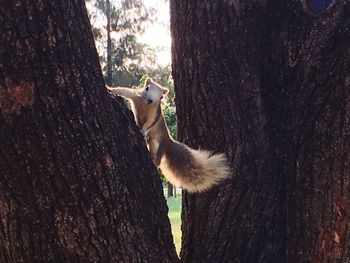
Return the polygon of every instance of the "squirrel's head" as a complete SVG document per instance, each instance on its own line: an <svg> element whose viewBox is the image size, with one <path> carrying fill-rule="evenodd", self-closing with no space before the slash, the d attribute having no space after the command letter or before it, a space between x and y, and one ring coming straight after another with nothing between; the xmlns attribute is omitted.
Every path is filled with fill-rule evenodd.
<svg viewBox="0 0 350 263"><path fill-rule="evenodd" d="M159 102L163 97L163 95L166 95L169 91L168 89L161 86L160 85L149 78L147 78L145 82L144 88L141 95L147 104L151 104L157 102Z"/></svg>

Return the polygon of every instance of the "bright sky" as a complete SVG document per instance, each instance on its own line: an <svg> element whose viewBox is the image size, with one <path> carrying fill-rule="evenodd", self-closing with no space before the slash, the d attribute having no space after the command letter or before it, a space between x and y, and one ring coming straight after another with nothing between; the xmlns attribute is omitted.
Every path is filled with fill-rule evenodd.
<svg viewBox="0 0 350 263"><path fill-rule="evenodd" d="M170 24L170 17L169 0L144 0L146 5L155 9L156 21L152 24L147 27L145 33L140 37L140 41L154 48L160 49L157 53L157 62L162 65L169 65L171 62L171 47Z"/></svg>

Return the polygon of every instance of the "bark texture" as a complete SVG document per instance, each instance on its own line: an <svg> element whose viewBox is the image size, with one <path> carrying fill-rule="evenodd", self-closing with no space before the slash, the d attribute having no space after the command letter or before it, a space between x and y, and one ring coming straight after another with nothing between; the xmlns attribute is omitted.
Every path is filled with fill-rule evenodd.
<svg viewBox="0 0 350 263"><path fill-rule="evenodd" d="M172 239L166 206L163 196L161 182L131 114L121 99L111 99L105 88L84 1L80 0L0 0L0 219L0 263L39 262L178 262Z"/></svg>
<svg viewBox="0 0 350 263"><path fill-rule="evenodd" d="M348 262L350 258L350 41L350 5L348 1L335 1L324 11L316 14L309 10L306 1L250 0L205 0L201 1L171 0L171 28L173 39L173 75L175 83L179 139L192 146L226 153L230 158L234 175L232 179L206 193L193 195L185 193L183 198L182 229L183 233L181 257L183 262Z"/></svg>

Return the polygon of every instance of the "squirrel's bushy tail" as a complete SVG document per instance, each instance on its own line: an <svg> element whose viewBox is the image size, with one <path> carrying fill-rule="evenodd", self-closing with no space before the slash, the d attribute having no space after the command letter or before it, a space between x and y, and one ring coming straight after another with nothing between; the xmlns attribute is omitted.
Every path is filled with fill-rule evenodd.
<svg viewBox="0 0 350 263"><path fill-rule="evenodd" d="M204 191L219 183L222 180L229 177L231 173L226 156L223 154L212 154L211 152L202 150L195 150L179 142L171 141L161 162L160 167L165 177L173 184L182 187L189 192L199 192Z"/></svg>

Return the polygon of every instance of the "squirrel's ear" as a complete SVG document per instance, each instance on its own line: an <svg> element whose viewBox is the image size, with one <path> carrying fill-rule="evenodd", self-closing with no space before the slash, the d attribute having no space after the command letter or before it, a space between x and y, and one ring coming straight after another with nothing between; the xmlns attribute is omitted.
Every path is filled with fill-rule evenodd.
<svg viewBox="0 0 350 263"><path fill-rule="evenodd" d="M145 82L146 85L150 84L152 81L150 78L147 78Z"/></svg>
<svg viewBox="0 0 350 263"><path fill-rule="evenodd" d="M166 88L162 88L163 92L164 95L168 94L169 90Z"/></svg>

